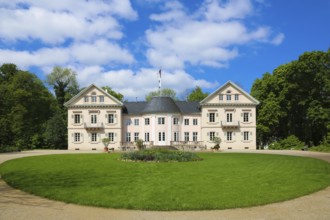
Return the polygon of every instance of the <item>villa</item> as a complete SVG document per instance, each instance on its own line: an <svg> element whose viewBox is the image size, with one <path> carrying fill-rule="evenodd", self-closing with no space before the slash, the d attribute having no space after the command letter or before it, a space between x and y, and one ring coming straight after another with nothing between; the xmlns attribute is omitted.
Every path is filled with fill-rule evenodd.
<svg viewBox="0 0 330 220"><path fill-rule="evenodd" d="M68 108L68 150L101 150L105 147L102 142L102 138L110 138L110 143L108 147L117 150L135 149L135 141L142 139L147 148L154 146L171 146L179 149L200 150L209 149L214 146L213 137L221 137L221 149L256 149L256 107L259 102L233 82L229 81L200 102L176 101L169 97L154 97L148 102L121 102L97 86L93 84L83 90L64 105Z"/></svg>

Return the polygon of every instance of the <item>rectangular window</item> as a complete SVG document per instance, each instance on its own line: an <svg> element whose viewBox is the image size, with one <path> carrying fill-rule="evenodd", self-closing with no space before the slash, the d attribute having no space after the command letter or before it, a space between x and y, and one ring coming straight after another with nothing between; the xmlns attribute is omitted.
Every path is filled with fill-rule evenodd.
<svg viewBox="0 0 330 220"><path fill-rule="evenodd" d="M130 132L128 132L127 131L126 136L125 140L126 138L126 142L131 142L131 136Z"/></svg>
<svg viewBox="0 0 330 220"><path fill-rule="evenodd" d="M215 136L215 132L210 132L209 135L210 139L208 140L213 141Z"/></svg>
<svg viewBox="0 0 330 220"><path fill-rule="evenodd" d="M189 125L189 119L184 119L184 125Z"/></svg>
<svg viewBox="0 0 330 220"><path fill-rule="evenodd" d="M243 122L249 122L249 113L248 112L244 112L243 115Z"/></svg>
<svg viewBox="0 0 330 220"><path fill-rule="evenodd" d="M137 126L139 125L139 119L134 119L134 125Z"/></svg>
<svg viewBox="0 0 330 220"><path fill-rule="evenodd" d="M179 133L178 132L174 132L174 141L179 141Z"/></svg>
<svg viewBox="0 0 330 220"><path fill-rule="evenodd" d="M114 134L115 133L111 132L109 134L108 132L108 137L111 143L112 142L114 141Z"/></svg>
<svg viewBox="0 0 330 220"><path fill-rule="evenodd" d="M145 125L150 125L150 119L149 118L145 118Z"/></svg>
<svg viewBox="0 0 330 220"><path fill-rule="evenodd" d="M74 142L80 142L80 133L74 133Z"/></svg>
<svg viewBox="0 0 330 220"><path fill-rule="evenodd" d="M184 141L187 141L185 142L189 141L189 132L184 132Z"/></svg>
<svg viewBox="0 0 330 220"><path fill-rule="evenodd" d="M163 117L159 117L158 120L158 124L165 124L165 118Z"/></svg>
<svg viewBox="0 0 330 220"><path fill-rule="evenodd" d="M161 141L165 141L165 132L159 132L159 139L157 140Z"/></svg>
<svg viewBox="0 0 330 220"><path fill-rule="evenodd" d="M232 122L232 113L227 113L227 122Z"/></svg>
<svg viewBox="0 0 330 220"><path fill-rule="evenodd" d="M223 101L221 100L223 100L223 95L221 93L219 96L219 100Z"/></svg>
<svg viewBox="0 0 330 220"><path fill-rule="evenodd" d="M249 140L249 132L245 131L244 134L244 139L245 141Z"/></svg>
<svg viewBox="0 0 330 220"><path fill-rule="evenodd" d="M231 141L232 139L232 132L227 132L227 141Z"/></svg>
<svg viewBox="0 0 330 220"><path fill-rule="evenodd" d="M99 96L99 98L100 102L104 102L104 96Z"/></svg>
<svg viewBox="0 0 330 220"><path fill-rule="evenodd" d="M239 94L235 94L235 100L238 101L239 99Z"/></svg>
<svg viewBox="0 0 330 220"><path fill-rule="evenodd" d="M97 115L91 115L91 124L96 124L97 122Z"/></svg>
<svg viewBox="0 0 330 220"><path fill-rule="evenodd" d="M148 141L146 142L150 141L150 136L148 132L146 132L145 135L145 141Z"/></svg>
<svg viewBox="0 0 330 220"><path fill-rule="evenodd" d="M178 125L179 119L177 118L173 118L173 123L174 125Z"/></svg>
<svg viewBox="0 0 330 220"><path fill-rule="evenodd" d="M97 142L97 133L91 133L91 142Z"/></svg>
<svg viewBox="0 0 330 220"><path fill-rule="evenodd" d="M80 124L80 114L75 114L74 117L74 123L76 124Z"/></svg>
<svg viewBox="0 0 330 220"><path fill-rule="evenodd" d="M91 102L96 102L97 101L97 97L95 96L91 96Z"/></svg>
<svg viewBox="0 0 330 220"><path fill-rule="evenodd" d="M114 122L114 114L108 114L108 122L109 124L113 124Z"/></svg>
<svg viewBox="0 0 330 220"><path fill-rule="evenodd" d="M89 97L87 96L84 97L84 102L89 102Z"/></svg>
<svg viewBox="0 0 330 220"><path fill-rule="evenodd" d="M136 132L134 134L134 141L137 141L139 138L139 134L140 133Z"/></svg>
<svg viewBox="0 0 330 220"><path fill-rule="evenodd" d="M209 113L209 122L215 122L215 113Z"/></svg>
<svg viewBox="0 0 330 220"><path fill-rule="evenodd" d="M193 125L198 125L198 119L193 119Z"/></svg>
<svg viewBox="0 0 330 220"><path fill-rule="evenodd" d="M227 101L231 101L231 95L226 95Z"/></svg>
<svg viewBox="0 0 330 220"><path fill-rule="evenodd" d="M193 132L193 141L197 141L198 139L198 132Z"/></svg>

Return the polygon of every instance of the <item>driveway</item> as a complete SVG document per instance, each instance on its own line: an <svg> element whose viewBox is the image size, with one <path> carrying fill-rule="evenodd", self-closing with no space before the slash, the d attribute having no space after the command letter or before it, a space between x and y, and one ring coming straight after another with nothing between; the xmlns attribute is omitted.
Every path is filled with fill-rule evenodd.
<svg viewBox="0 0 330 220"><path fill-rule="evenodd" d="M246 208L224 210L204 211L175 211L167 212L127 210L109 209L83 206L54 201L31 195L16 189L10 188L0 177L0 219L17 220L15 219L34 220L45 219L49 220L56 219L71 219L76 220L87 219L169 219L185 219L189 220L200 219L292 219L330 219L330 187L318 192L312 194L288 201L261 206ZM87 153L85 152L50 150L38 150L34 151L27 151L15 153L0 154L0 164L11 159L37 155L72 153ZM288 155L312 157L324 160L330 162L330 154L324 153L293 151L272 151L268 150L260 151L250 151L224 151L223 153L239 152L252 153L283 154Z"/></svg>

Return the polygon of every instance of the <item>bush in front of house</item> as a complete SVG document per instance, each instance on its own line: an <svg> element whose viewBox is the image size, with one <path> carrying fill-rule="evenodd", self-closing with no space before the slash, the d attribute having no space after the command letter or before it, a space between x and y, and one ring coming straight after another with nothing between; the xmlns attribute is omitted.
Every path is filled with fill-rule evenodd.
<svg viewBox="0 0 330 220"><path fill-rule="evenodd" d="M276 141L272 143L269 145L269 149L276 150L288 149L289 150L293 149L296 150L302 150L304 147L304 143L297 138L296 136L292 135L285 139L278 141Z"/></svg>
<svg viewBox="0 0 330 220"><path fill-rule="evenodd" d="M121 154L121 160L128 161L133 161L152 162L150 161L159 162L180 162L197 161L202 160L197 154L192 152L176 151L161 149L145 149L147 150L134 151L126 153Z"/></svg>

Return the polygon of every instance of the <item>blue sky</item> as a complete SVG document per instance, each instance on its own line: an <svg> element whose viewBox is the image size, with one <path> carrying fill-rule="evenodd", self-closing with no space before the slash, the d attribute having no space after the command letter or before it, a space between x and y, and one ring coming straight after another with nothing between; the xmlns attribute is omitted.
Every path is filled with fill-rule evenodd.
<svg viewBox="0 0 330 220"><path fill-rule="evenodd" d="M22 69L31 71L43 80L55 65L72 68L77 74L77 78L81 88L93 83L100 86L109 86L125 95L126 100L143 100L145 95L158 87L157 72L162 68L162 86L174 89L179 97L183 97L196 86L202 87L204 91L212 92L230 79L249 92L255 79L260 77L266 72L271 72L280 65L297 59L299 55L306 51L320 50L325 51L330 48L330 1L324 0L208 0L167 0L114 0L108 1L54 0L18 0L6 1L0 0L0 63L15 63Z"/></svg>

